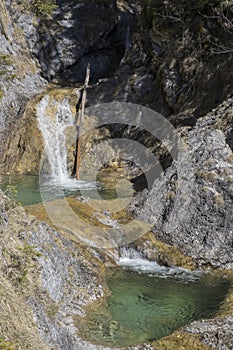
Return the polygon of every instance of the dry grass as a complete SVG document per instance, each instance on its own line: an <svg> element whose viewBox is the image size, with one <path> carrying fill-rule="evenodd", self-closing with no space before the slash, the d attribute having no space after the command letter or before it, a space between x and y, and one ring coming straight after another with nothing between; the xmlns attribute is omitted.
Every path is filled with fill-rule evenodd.
<svg viewBox="0 0 233 350"><path fill-rule="evenodd" d="M0 349L12 350L15 349L47 349L47 348L40 337L36 323L34 322L32 312L26 301L28 297L34 293L38 286L38 267L35 258L38 254L34 247L28 245L27 240L22 238L26 233L29 228L30 222L27 218L25 213L22 208L14 208L12 201L7 201L3 204L8 220L6 225L1 221L0 240L1 253L0 258Z"/></svg>
<svg viewBox="0 0 233 350"><path fill-rule="evenodd" d="M214 197L214 203L218 206L222 208L224 208L225 204L225 202L223 196L220 194L216 194Z"/></svg>
<svg viewBox="0 0 233 350"><path fill-rule="evenodd" d="M200 178L204 180L205 181L207 181L212 182L216 180L217 176L215 172L211 171L198 171L194 174L198 177L196 178Z"/></svg>
<svg viewBox="0 0 233 350"><path fill-rule="evenodd" d="M7 280L0 271L0 336L5 341L0 342L0 349L43 349L47 349L40 338L37 327L33 320L32 312L31 311L25 302L24 298L18 293L8 279Z"/></svg>

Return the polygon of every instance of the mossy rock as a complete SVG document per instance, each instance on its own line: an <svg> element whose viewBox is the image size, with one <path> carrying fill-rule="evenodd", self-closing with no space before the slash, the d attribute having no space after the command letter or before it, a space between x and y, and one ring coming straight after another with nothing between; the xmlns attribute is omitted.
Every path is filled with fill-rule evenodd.
<svg viewBox="0 0 233 350"><path fill-rule="evenodd" d="M201 342L199 336L197 335L192 335L184 332L180 332L178 331L169 336L165 337L160 340L156 341L152 343L154 349L159 350L185 350L189 349L196 350L210 350L211 348Z"/></svg>
<svg viewBox="0 0 233 350"><path fill-rule="evenodd" d="M195 270L196 266L195 262L189 257L183 253L181 251L178 247L172 246L162 242L156 239L154 234L151 232L147 232L146 234L139 238L134 242L129 245L139 251L146 252L148 259L153 260L157 262L162 265L169 266L177 266L183 268L191 270Z"/></svg>

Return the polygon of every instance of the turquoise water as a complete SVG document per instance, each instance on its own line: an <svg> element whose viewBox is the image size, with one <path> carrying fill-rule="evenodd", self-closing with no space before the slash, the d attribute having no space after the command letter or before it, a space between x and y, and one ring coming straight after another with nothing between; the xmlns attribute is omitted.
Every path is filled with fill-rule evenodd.
<svg viewBox="0 0 233 350"><path fill-rule="evenodd" d="M12 176L4 175L0 175L0 189L9 197L26 206L27 205L36 204L41 202L41 197L39 187L39 177L31 175L16 175Z"/></svg>
<svg viewBox="0 0 233 350"><path fill-rule="evenodd" d="M107 269L107 283L111 293L106 304L101 304L90 312L87 317L83 319L79 327L82 337L96 344L123 347L158 339L171 333L175 330L194 320L212 317L218 309L225 297L229 287L228 282L220 278L215 278L209 275L175 272L171 275L160 269L155 273L151 272L135 271L116 267ZM0 176L0 188L9 196L19 201L23 205L29 205L41 202L40 191L43 187L43 193L51 193L53 197L71 195L86 195L95 199L97 189L95 184L94 188L88 183L82 183L82 193L79 188L63 187L59 186L48 178L39 184L39 177L30 175L8 176ZM102 198L112 198L116 197L116 191L109 188L105 189L103 181L103 188L99 187L98 191Z"/></svg>
<svg viewBox="0 0 233 350"><path fill-rule="evenodd" d="M97 344L122 347L154 340L170 334L175 330L194 320L205 318L209 318L213 316L226 295L228 288L228 282L223 280L204 275L201 278L194 275L195 279L190 278L191 275L187 276L187 280L174 277L156 277L147 274L121 269L123 268L109 268L107 274L107 283L112 293L108 300L108 304L106 309L100 306L97 310L93 310L90 314L83 327L82 334L85 338Z"/></svg>
<svg viewBox="0 0 233 350"><path fill-rule="evenodd" d="M15 200L25 206L40 203L44 197L50 200L71 195L80 196L85 196L96 199L100 198L105 199L113 199L119 197L127 197L127 191L117 192L115 188L109 188L108 183L106 186L106 181L109 176L103 177L104 176L98 178L98 183L94 183L85 179L87 181L80 181L78 186L74 179L69 179L62 183L56 182L47 176L42 179L35 175L0 175L0 189L4 191L7 196Z"/></svg>

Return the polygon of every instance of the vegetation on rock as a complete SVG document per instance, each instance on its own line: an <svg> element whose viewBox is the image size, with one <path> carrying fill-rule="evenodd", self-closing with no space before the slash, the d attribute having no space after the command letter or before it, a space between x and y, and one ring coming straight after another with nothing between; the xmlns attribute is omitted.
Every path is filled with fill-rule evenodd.
<svg viewBox="0 0 233 350"><path fill-rule="evenodd" d="M57 0L32 0L34 1L27 0L23 0L23 2L22 3L25 8L29 9L33 12L40 16L47 15L51 15L53 11L57 8L56 1Z"/></svg>

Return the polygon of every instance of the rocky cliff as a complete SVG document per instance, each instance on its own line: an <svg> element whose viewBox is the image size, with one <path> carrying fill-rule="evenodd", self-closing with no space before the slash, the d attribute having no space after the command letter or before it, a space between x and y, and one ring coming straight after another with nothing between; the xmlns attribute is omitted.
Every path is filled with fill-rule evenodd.
<svg viewBox="0 0 233 350"><path fill-rule="evenodd" d="M169 118L175 126L194 125L199 117L205 114L224 100L231 93L232 38L231 15L231 3L227 1L198 1L189 6L185 3L158 0L144 1L83 1L57 1L58 6L50 16L39 16L25 8L21 3L14 1L2 1L1 30L1 55L0 62L2 66L1 81L1 131L1 169L10 172L37 172L40 155L42 151L40 133L36 130L35 109L36 99L27 106L27 101L44 89L48 81L53 83L57 89L60 85L77 87L82 83L87 63L91 62L91 87L88 92L88 105L116 100L137 103L151 108Z"/></svg>
<svg viewBox="0 0 233 350"><path fill-rule="evenodd" d="M232 133L232 97L204 117L199 119L194 128L184 128L180 129L182 144L178 151L177 158L161 177L155 180L152 190L147 195L147 192L135 199L130 208L131 212L142 220L150 223L157 238L167 243L180 247L182 251L192 257L200 267L218 267L233 268L232 230L233 196L232 189L233 169L231 144L229 144L229 137Z"/></svg>
<svg viewBox="0 0 233 350"><path fill-rule="evenodd" d="M1 107L0 112L0 171L7 171L15 166L25 152L30 153L34 169L35 169L35 163L38 163L39 155L37 147L40 142L37 139L35 133L37 123L32 113L26 116L26 103L45 88L46 82L41 76L41 69L36 59L32 55L29 48L23 31L20 27L20 22L26 22L29 31L33 25L33 17L29 12L23 15L22 10L15 1L1 1L0 6L1 11L0 20L0 100ZM16 14L22 16L16 19Z"/></svg>
<svg viewBox="0 0 233 350"><path fill-rule="evenodd" d="M176 126L182 145L178 150L178 158L167 160L167 154L153 138L144 145L157 151L163 162L164 174L157 178L150 192L145 191L130 204L130 213L151 224L154 237L173 246L177 246L201 268L233 268L232 217L233 144L232 137L233 131L232 67L232 1L183 1L141 0L57 1L57 6L52 13L43 15L33 12L31 7L25 6L28 1L0 0L0 172L37 173L43 145L42 138L36 122L36 106L42 94L51 91L51 86L61 93L60 88L68 86L72 89L82 83L86 66L89 61L92 67L91 86L88 91L88 105L116 100L135 103L150 107L164 115ZM2 295L0 329L7 337L0 338L0 348L6 346L25 349L104 349L83 341L77 336L78 327L74 322L75 316L85 314L84 306L108 293L104 277L104 263L109 260L104 253L87 248L27 215L22 208L17 207L0 193L1 242L0 251L0 294ZM228 297L227 311L216 320L195 323L167 339L151 344L145 344L130 349L171 349L178 348L206 349L211 348L232 349L232 297ZM111 138L125 130L120 128L112 130ZM137 141L137 133L133 129L130 136Z"/></svg>
<svg viewBox="0 0 233 350"><path fill-rule="evenodd" d="M114 76L96 87L94 96L102 101L108 101L114 98L123 101L129 101L148 106L166 116L171 116L172 122L176 125L194 125L197 119L219 104L231 93L232 37L232 4L228 1L209 1L201 0L190 3L178 1L151 0L139 2L141 6L135 14L137 19L137 25L132 34L130 46L126 53L122 63Z"/></svg>

